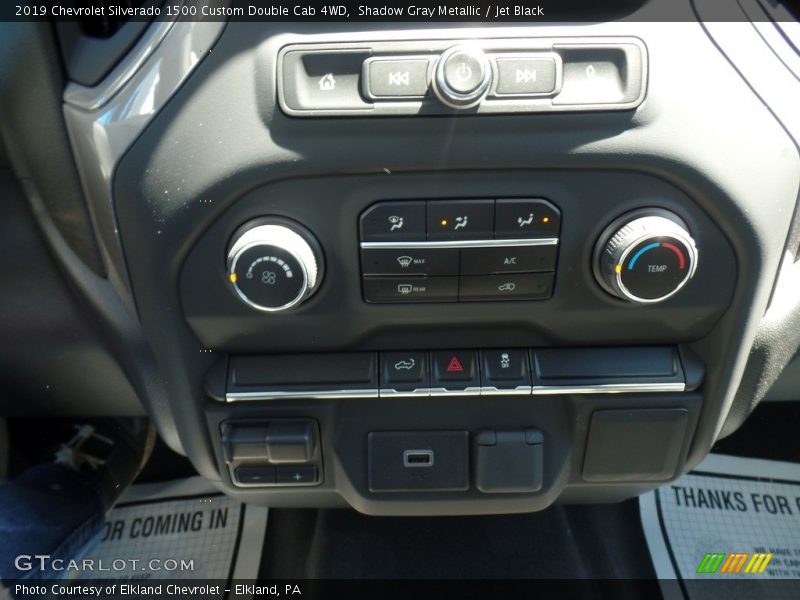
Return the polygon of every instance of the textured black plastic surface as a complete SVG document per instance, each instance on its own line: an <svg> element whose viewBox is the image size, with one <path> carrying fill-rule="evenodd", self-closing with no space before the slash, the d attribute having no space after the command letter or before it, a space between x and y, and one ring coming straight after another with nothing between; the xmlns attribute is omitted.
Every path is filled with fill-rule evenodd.
<svg viewBox="0 0 800 600"><path fill-rule="evenodd" d="M659 381L675 379L683 379L681 366L675 347L636 347L634 348L582 348L578 349L566 348L537 350L533 352L534 375L537 381L546 384L559 383L563 385L565 381L585 382L589 380L620 379Z"/></svg>
<svg viewBox="0 0 800 600"><path fill-rule="evenodd" d="M350 353L346 354L317 354L290 356L244 357L232 357L230 365L230 382L232 386L261 386L266 388L297 385L306 386L324 385L333 386L348 384L367 386L375 384L376 364L376 356L372 353Z"/></svg>

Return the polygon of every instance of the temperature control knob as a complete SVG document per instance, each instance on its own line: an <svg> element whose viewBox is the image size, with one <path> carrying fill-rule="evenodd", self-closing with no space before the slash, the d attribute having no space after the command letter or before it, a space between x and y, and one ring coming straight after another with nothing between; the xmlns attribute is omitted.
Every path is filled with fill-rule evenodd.
<svg viewBox="0 0 800 600"><path fill-rule="evenodd" d="M227 257L227 276L235 292L246 304L261 311L274 312L286 310L299 304L311 296L319 286L322 276L321 248L313 235L304 228L290 221L277 218L264 218L247 224L237 231L230 246Z"/></svg>
<svg viewBox="0 0 800 600"><path fill-rule="evenodd" d="M696 246L685 224L674 214L656 209L629 214L613 223L601 237L595 250L594 265L595 276L602 287L610 293L620 298L637 303L655 303L666 299L678 292L691 278L696 270L698 253Z"/></svg>

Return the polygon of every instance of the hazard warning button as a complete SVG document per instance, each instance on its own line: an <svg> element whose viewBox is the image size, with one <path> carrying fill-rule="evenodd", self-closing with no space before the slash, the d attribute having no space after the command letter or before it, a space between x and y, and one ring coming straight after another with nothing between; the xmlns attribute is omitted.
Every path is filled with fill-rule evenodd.
<svg viewBox="0 0 800 600"><path fill-rule="evenodd" d="M433 368L432 372L433 376L432 387L443 387L449 389L453 388L450 382L464 382L456 387L461 389L474 386L480 386L477 358L477 353L473 351L457 350L459 351L438 351L432 353Z"/></svg>

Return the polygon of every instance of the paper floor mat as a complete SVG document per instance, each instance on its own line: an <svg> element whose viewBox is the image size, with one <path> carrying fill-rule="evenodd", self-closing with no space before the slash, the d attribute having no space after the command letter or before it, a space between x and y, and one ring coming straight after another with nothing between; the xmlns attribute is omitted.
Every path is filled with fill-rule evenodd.
<svg viewBox="0 0 800 600"><path fill-rule="evenodd" d="M134 580L144 582L149 579L205 579L221 581L236 579L256 579L266 530L268 512L266 508L243 504L222 494L203 477L161 483L135 485L128 489L107 519L102 541L83 560L95 560L92 570L81 571L80 578Z"/></svg>
<svg viewBox="0 0 800 600"><path fill-rule="evenodd" d="M694 599L718 597L722 587L709 582L727 581L724 587L726 598L751 597L761 588L771 598L783 597L800 598L800 465L795 464L710 454L694 471L640 498L641 519L655 569L667 597L678 595Z"/></svg>

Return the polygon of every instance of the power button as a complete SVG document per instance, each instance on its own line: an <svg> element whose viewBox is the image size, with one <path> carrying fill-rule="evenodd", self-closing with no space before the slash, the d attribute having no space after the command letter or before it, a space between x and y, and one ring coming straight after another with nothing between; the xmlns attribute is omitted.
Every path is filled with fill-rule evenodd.
<svg viewBox="0 0 800 600"><path fill-rule="evenodd" d="M479 48L466 45L452 47L444 52L440 58L436 68L434 86L436 94L443 103L454 108L469 108L478 104L486 94L490 86L492 74L486 55Z"/></svg>

